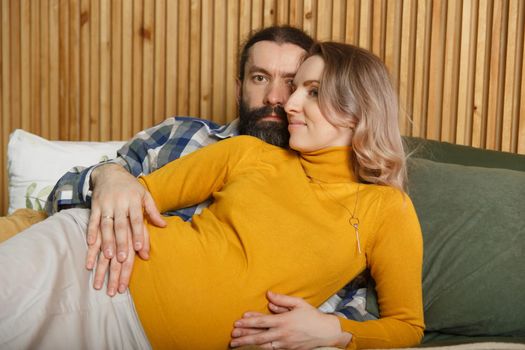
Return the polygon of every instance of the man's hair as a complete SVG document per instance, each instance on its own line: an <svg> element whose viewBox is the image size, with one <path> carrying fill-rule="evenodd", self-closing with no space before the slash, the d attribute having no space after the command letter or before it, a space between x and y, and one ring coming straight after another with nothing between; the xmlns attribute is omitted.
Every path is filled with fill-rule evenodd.
<svg viewBox="0 0 525 350"><path fill-rule="evenodd" d="M263 41L270 41L279 44L291 44L296 45L302 48L306 51L310 51L309 50L315 41L307 34L303 31L297 28L289 26L272 26L251 33L251 34L243 46L239 60L238 75L239 81L243 82L244 76L244 70L249 54L249 49L258 42Z"/></svg>

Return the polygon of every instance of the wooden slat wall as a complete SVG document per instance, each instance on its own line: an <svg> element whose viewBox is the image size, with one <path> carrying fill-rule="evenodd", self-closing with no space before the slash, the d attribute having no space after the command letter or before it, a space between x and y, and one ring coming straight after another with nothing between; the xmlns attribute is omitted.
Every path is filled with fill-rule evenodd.
<svg viewBox="0 0 525 350"><path fill-rule="evenodd" d="M343 41L370 49L384 60L389 68L400 98L400 124L403 134L486 148L525 154L525 62L524 57L525 1L521 0L2 0L0 8L2 23L0 38L0 134L1 184L0 213L4 213L7 206L6 146L9 134L16 128L22 128L50 139L91 140L129 139L133 134L172 115L193 115L223 123L236 117L235 85L236 65L239 46L251 30L274 24L288 24L300 27L317 39Z"/></svg>

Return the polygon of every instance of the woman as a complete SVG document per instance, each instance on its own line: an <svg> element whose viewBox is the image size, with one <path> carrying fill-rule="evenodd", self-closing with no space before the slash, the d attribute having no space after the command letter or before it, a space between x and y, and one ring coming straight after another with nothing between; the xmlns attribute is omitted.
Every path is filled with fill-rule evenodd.
<svg viewBox="0 0 525 350"><path fill-rule="evenodd" d="M114 303L105 298L103 292L84 295L84 279L89 280L89 275L81 271L62 271L56 274L80 277L77 284L68 279L58 295L70 285L80 285L80 292L64 293L57 302L50 291L35 293L38 298L47 293L54 306L38 309L47 328L34 327L32 337L47 344L56 341L57 323L65 327L74 324L78 334L89 338L102 331L107 338L96 336L107 347L116 347L125 339L128 347L145 347L148 339L154 348L191 348L214 349L227 348L233 323L247 309L266 313L265 291L270 290L303 298L312 305L319 305L368 266L376 282L382 319L363 323L341 320L339 334L328 344L351 348L409 346L419 342L423 329L421 290L422 240L417 218L409 198L402 191L405 175L404 158L397 123L397 107L384 65L370 53L354 47L335 43L317 44L299 69L294 80L295 90L285 107L288 114L291 151L284 150L248 136L241 136L212 145L180 159L141 179L152 195L161 212L198 203L212 195L214 203L189 223L171 216L165 229L149 225L151 252L149 261L136 260L129 295L118 296ZM32 278L19 278L2 271L0 277L10 286L0 302L2 308L13 303L23 308L35 305L34 298L17 299L16 294L26 294ZM27 322L37 323L36 317L30 318L25 310L0 311L0 344L31 344L3 339ZM21 252L24 243L13 243L8 255L10 240L0 248L0 263L10 269L16 256L27 256L33 252ZM72 305L81 305L72 313L94 313L85 323L62 316ZM75 242L65 252L75 249L74 257L86 249L82 234L67 233ZM32 229L25 232L19 240L36 238L39 244L45 244L48 235L31 237ZM84 230L88 215L72 216L79 224L78 232ZM60 258L52 258L50 272L58 271ZM13 321L12 312L23 314L25 322ZM69 297L73 302L64 306L59 303ZM36 274L30 268L23 271L24 275ZM213 300L208 300L210 290L215 292ZM107 332L107 324L116 329ZM135 307L140 321L134 315Z"/></svg>

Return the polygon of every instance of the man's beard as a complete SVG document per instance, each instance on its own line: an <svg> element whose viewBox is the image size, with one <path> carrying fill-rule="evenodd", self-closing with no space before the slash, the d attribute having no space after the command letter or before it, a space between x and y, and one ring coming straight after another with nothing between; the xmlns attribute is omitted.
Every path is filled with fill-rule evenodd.
<svg viewBox="0 0 525 350"><path fill-rule="evenodd" d="M242 135L250 135L258 138L266 142L279 147L288 148L289 140L288 124L285 109L281 106L264 106L259 108L255 108L250 110L241 97L241 101L239 107L239 133ZM281 122L275 121L263 121L260 119L273 114L283 120Z"/></svg>

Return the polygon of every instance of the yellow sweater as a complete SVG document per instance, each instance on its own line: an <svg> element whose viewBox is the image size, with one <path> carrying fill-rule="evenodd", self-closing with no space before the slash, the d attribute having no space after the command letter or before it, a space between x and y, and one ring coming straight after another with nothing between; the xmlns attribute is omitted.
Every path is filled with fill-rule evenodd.
<svg viewBox="0 0 525 350"><path fill-rule="evenodd" d="M189 206L203 201L211 195L215 201L191 222L184 222L178 217L167 218L168 226L162 229L149 225L151 252L149 261L136 259L130 287L139 317L153 347L160 349L227 349L234 321L247 310L267 312L266 290L305 298L311 305L318 306L368 266L375 281L382 318L377 321L357 322L341 319L341 327L354 335L348 348L408 346L419 342L424 328L421 290L422 240L419 224L410 199L397 190L386 186L360 184L356 214L360 221L359 229L360 253L355 232L348 221L356 203L357 181L349 166L349 147L336 147L306 154L284 150L248 136L239 136L204 148L171 163L140 180L151 193L161 212Z"/></svg>

